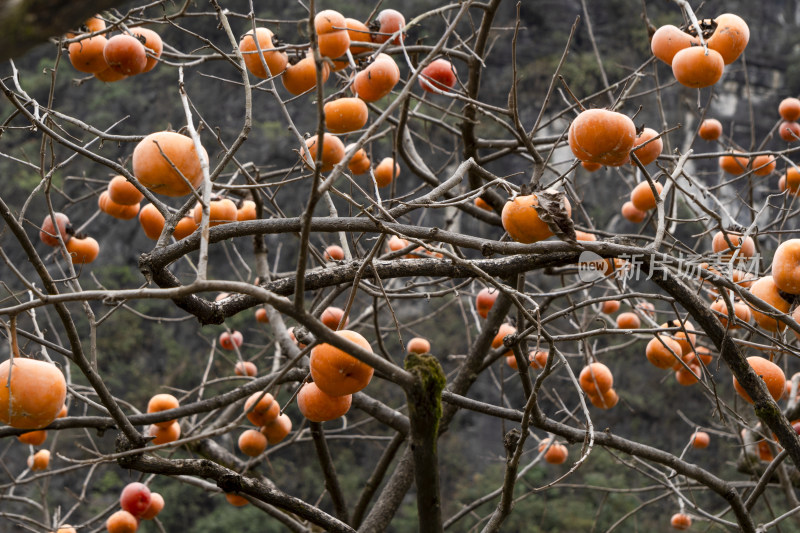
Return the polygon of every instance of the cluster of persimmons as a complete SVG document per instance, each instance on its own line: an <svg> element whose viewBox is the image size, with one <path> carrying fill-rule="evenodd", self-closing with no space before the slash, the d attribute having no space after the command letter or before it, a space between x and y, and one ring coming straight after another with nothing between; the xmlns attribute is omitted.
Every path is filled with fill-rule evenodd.
<svg viewBox="0 0 800 533"><path fill-rule="evenodd" d="M684 31L673 25L666 25L657 29L652 37L651 48L655 57L671 66L676 80L682 85L693 88L702 88L714 85L721 79L724 67L736 61L745 49L749 41L750 35L749 28L744 20L736 14L725 13L712 20L697 21Z"/></svg>
<svg viewBox="0 0 800 533"><path fill-rule="evenodd" d="M94 75L98 80L106 82L114 82L152 70L157 64L163 49L163 42L157 33L147 28L136 28L107 38L107 23L98 15L87 20L81 28L82 34L69 33L66 37L71 41L68 48L70 62L76 70Z"/></svg>
<svg viewBox="0 0 800 533"><path fill-rule="evenodd" d="M111 533L134 533L137 529L141 520L153 520L165 506L165 500L159 493L153 492L144 484L139 482L132 482L125 486L121 492L119 500L121 509L110 515L106 522L106 528Z"/></svg>
<svg viewBox="0 0 800 533"><path fill-rule="evenodd" d="M405 20L401 13L386 8L368 25L332 10L321 11L313 21L315 47L293 56L271 30L257 26L240 39L237 52L251 76L271 82L279 78L288 94L301 96L327 81L331 71L350 71L349 92L324 104L325 133L309 137L298 149L304 165L316 172L330 172L350 154L346 167L354 175L370 173L377 188L388 187L400 174L400 165L390 156L373 166L366 149L344 144L340 137L367 128L371 104L389 95L400 81L400 69L392 56L363 44L402 45ZM131 153L132 180L115 175L97 201L101 212L122 221L137 218L147 238L162 239L171 212L148 202L142 206L146 191L169 198L181 198L200 190L208 176L208 153L195 139L173 131L158 131L145 136ZM677 82L696 89L713 85L746 48L750 30L738 15L724 14L711 21L696 22L686 30L664 25L654 33L651 46L654 56L671 66ZM630 165L642 170L657 161L665 145L655 129L637 127L629 116L609 109L581 109L568 128L567 141L573 155L586 171ZM0 420L13 427L30 430L19 437L21 442L40 447L46 440L45 426L65 414L66 383L63 373L53 364L16 355L0 365L0 382L8 382L10 387L0 387ZM124 33L108 38L106 22L97 17L87 20L81 34L69 34L69 59L75 68L108 83L151 70L158 62L164 45L156 32L142 28L120 28ZM316 423L338 419L350 410L353 395L369 386L374 368L331 344L319 343L310 350L309 374L296 393L297 408L308 421ZM673 373L677 382L686 387L698 383L714 355L708 347L700 345L693 325L687 320L673 320L660 325L642 353L653 366ZM530 245L556 235L543 210L571 219L572 207L565 196L552 188L519 194L507 201L501 212L502 227L513 241ZM776 247L770 275L755 279L743 269L733 269L732 281L783 313L790 313L794 296L800 296L800 239L790 239ZM237 443L242 454L254 458L292 433L292 422L271 393L263 391L248 396L241 416L254 425L240 433ZM179 241L198 231L206 215L210 226L257 219L255 202L214 196L177 221L169 236ZM46 216L40 227L40 241L66 252L74 264L90 263L99 255L98 241L75 232L67 216L58 212ZM140 483L130 483L120 497L121 510L109 516L106 526L110 533L135 532L139 520L154 518L164 506L164 499ZM707 305L727 330L753 322L765 332L783 332L784 323L736 298L725 298L709 288L713 301ZM578 377L579 387L596 409L612 409L619 401L612 371L595 359L584 366ZM551 353L537 347L521 358L513 352L517 331L513 324L502 323L490 345L511 370L544 369L553 364ZM755 256L755 241L739 227L715 233L708 256L727 260L734 266ZM661 203L662 184L649 178L637 183L619 210L626 220L639 224ZM432 94L452 92L459 82L454 65L440 57L420 69L420 89ZM771 155L749 157L732 154L719 158L720 168L732 174L771 175L777 164ZM787 392L787 379L779 366L764 357L748 357L747 362L763 380L776 402ZM330 305L319 316L323 324L367 352L373 352L369 339L348 327L346 312ZM780 104L780 134L788 143L800 139L800 100L788 98ZM258 376L257 366L241 358L242 332L225 330L218 339L221 349L237 352L234 374L245 378ZM619 330L636 331L645 322L656 326L653 304L641 303L618 314L614 322ZM152 424L146 431L152 445L168 445L182 438L178 416ZM405 259L443 257L396 235L387 240L388 250ZM561 464L567 460L568 448L553 437L540 440L538 449L548 463ZM147 405L148 414L180 409L180 401L172 394L156 394ZM485 320L499 295L496 290L482 289L475 300L475 312ZM722 137L722 123L709 117L699 128L698 135L708 142ZM800 189L800 171L790 166L778 186L796 195ZM594 266L611 276L629 267L621 259L608 259ZM41 449L28 460L32 471L48 468L49 452ZM430 341L417 337L407 343L409 353L430 353ZM695 430L688 439L691 446L700 450L709 446L709 434ZM344 261L345 251L333 243L323 250L325 261ZM622 309L619 299L605 299L600 311L608 317ZM689 529L692 518L681 512L670 519L674 529ZM575 242L596 241L595 234L575 231ZM249 500L237 494L225 495L232 505L245 505ZM753 401L734 377L732 386L745 401ZM259 323L269 322L267 311L260 307L254 315ZM791 316L800 323L799 306ZM36 391L32 396L18 393L23 389ZM491 210L480 198L475 203ZM289 331L300 348L306 347Z"/></svg>
<svg viewBox="0 0 800 533"><path fill-rule="evenodd" d="M344 96L328 102L324 106L326 131L320 143L316 135L307 139L301 152L304 162L313 169L319 163L321 172L328 172L343 159L350 146L345 146L338 136L360 130L367 124L369 116L367 103L376 102L390 93L400 80L400 71L394 59L385 53L368 56L369 48L350 43L364 42L398 44L403 40L404 16L396 10L386 8L377 15L371 27L332 10L320 11L315 18L314 25L321 61L323 84L328 78L330 70L354 69L352 84L353 97ZM135 28L110 38L105 37L110 30L98 15L86 21L80 34L68 34L70 61L79 71L91 73L104 81L114 81L153 69L161 55L164 45L157 33L145 28ZM172 131L159 131L146 136L136 147L132 155L133 172L141 186L161 195L179 197L187 195L203 181L202 161L209 158L204 148L200 157L191 138ZM244 35L238 45L246 68L253 76L266 79L280 78L289 94L299 95L315 89L317 83L315 57L309 52L302 57L289 56L270 29L258 27ZM98 200L100 210L113 217L124 220L138 218L145 234L156 241L165 227L166 217L153 203L140 206L144 194L122 176L115 176ZM373 167L365 148L359 148L348 161L348 169L355 175L370 172L377 187L386 187L399 176L401 166L391 157L386 157ZM256 217L255 204L250 200L240 200L236 203L227 198L214 196L210 201L209 226L237 221L252 220ZM455 67L447 60L440 58L425 66L420 73L419 82L423 90L432 93L451 91L457 83ZM90 237L74 240L67 220L63 238L74 263L89 263L95 259L99 250L99 244ZM190 216L185 216L176 223L172 236L179 240L197 231L202 217L202 208L199 204ZM42 226L43 240L52 246L58 246L53 225L48 216ZM60 228L65 214L55 214Z"/></svg>

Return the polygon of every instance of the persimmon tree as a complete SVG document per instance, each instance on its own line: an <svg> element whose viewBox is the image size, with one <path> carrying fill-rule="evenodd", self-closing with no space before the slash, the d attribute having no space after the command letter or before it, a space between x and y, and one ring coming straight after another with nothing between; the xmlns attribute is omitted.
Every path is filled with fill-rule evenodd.
<svg viewBox="0 0 800 533"><path fill-rule="evenodd" d="M796 373L800 324L800 240L794 240L800 172L793 163L800 103L785 93L769 105L775 125L767 132L752 124L743 137L714 106L725 80L747 75L748 22L733 13L697 13L683 0L657 7L662 27L652 25L645 3L636 49L642 52L613 80L586 2L578 19L564 21L560 57L546 77L530 82L519 59L536 39L523 24L528 3L459 1L402 13L387 5L297 4L277 18L264 16L252 3L212 0L204 5L157 3L105 10L52 40L45 53L46 72L12 62L3 70L2 160L12 187L0 194L2 283L0 310L8 347L0 391L0 436L7 441L0 517L30 531L163 530L158 514L182 506L147 487L185 484L195 496L223 492L231 506L249 505L287 531L381 531L396 527L406 495L415 495L414 531L503 530L519 507L540 493L562 490L604 455L631 475L625 488L578 483L573 490L658 494L625 509L602 512L610 530L632 519L683 530L704 521L709 528L760 531L788 523L800 509L794 486L800 485L800 373ZM470 486L472 499L444 497L445 489L483 474L482 462L472 456L455 481L446 468L451 439L468 440L468 424L481 419L503 429L481 437L498 454L501 477ZM663 389L653 409L681 413L663 443L630 424L621 432L609 421L643 415L632 396ZM180 351L179 370L151 371L152 390L137 389L116 350L154 366L160 352ZM569 76L577 39L589 43L601 89L586 94ZM315 497L294 495L272 466L291 456L311 468ZM356 484L344 482L337 450L367 464ZM111 495L101 472L123 472L133 482ZM735 468L704 458L709 445L736 462ZM687 393L701 399L703 411L679 412ZM108 92L102 114L89 104Z"/></svg>

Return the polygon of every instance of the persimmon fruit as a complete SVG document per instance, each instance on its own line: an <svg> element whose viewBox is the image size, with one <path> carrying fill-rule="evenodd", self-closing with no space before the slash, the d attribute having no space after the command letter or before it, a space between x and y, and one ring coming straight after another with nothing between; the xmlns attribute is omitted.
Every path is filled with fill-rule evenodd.
<svg viewBox="0 0 800 533"><path fill-rule="evenodd" d="M282 413L273 421L261 427L260 431L267 439L267 443L272 444L277 444L287 437L292 430L292 421L286 413Z"/></svg>
<svg viewBox="0 0 800 533"><path fill-rule="evenodd" d="M160 427L156 425L151 425L148 431L149 436L154 437L151 443L155 445L167 444L179 440L181 433L181 428L179 423L176 421L166 427Z"/></svg>
<svg viewBox="0 0 800 533"><path fill-rule="evenodd" d="M97 257L99 253L99 244L94 238L87 236L83 237L73 236L66 244L66 249L73 264L87 264L93 262Z"/></svg>
<svg viewBox="0 0 800 533"><path fill-rule="evenodd" d="M419 337L415 337L410 339L406 347L407 353L414 353L419 354L430 353L431 346L429 340Z"/></svg>
<svg viewBox="0 0 800 533"><path fill-rule="evenodd" d="M691 437L691 446L696 449L704 449L708 447L710 443L710 438L708 433L701 431L696 431Z"/></svg>
<svg viewBox="0 0 800 533"><path fill-rule="evenodd" d="M776 402L780 400L785 391L785 374L779 366L765 358L757 356L752 356L747 358L748 363L756 374L763 380L769 393ZM739 395L749 403L754 403L750 396L741 386L734 375L733 380L734 388Z"/></svg>
<svg viewBox="0 0 800 533"><path fill-rule="evenodd" d="M579 383L582 390L588 394L598 395L604 393L613 387L613 376L609 368L604 364L597 362L593 362L583 368L579 376Z"/></svg>
<svg viewBox="0 0 800 533"><path fill-rule="evenodd" d="M566 460L568 456L568 449L562 444L554 442L547 448L549 444L550 444L550 439L544 439L539 443L538 450L540 453L546 449L544 456L545 461L551 464L563 464Z"/></svg>
<svg viewBox="0 0 800 533"><path fill-rule="evenodd" d="M651 317L655 317L655 306L650 302L644 301L646 302L640 302L635 305L635 309L644 314Z"/></svg>
<svg viewBox="0 0 800 533"><path fill-rule="evenodd" d="M345 23L351 42L371 42L371 36L369 28L365 24L358 20L350 18L346 18ZM350 48L351 54L355 56L361 53L370 51L370 47L359 46L355 46L351 44Z"/></svg>
<svg viewBox="0 0 800 533"><path fill-rule="evenodd" d="M571 123L568 133L568 141L573 154L582 161L587 161L609 166L620 166L629 161L629 154L634 145L636 138L636 129L631 119L625 115L617 112L601 109L591 109L581 112Z"/></svg>
<svg viewBox="0 0 800 533"><path fill-rule="evenodd" d="M688 369L682 366L675 372L676 381L683 386L690 386L696 384L702 374L702 372L699 365L687 365Z"/></svg>
<svg viewBox="0 0 800 533"><path fill-rule="evenodd" d="M151 492L147 486L139 482L133 482L126 485L121 492L119 500L121 508L129 513L134 517L138 517L146 511L151 501Z"/></svg>
<svg viewBox="0 0 800 533"><path fill-rule="evenodd" d="M777 288L786 293L795 295L800 294L800 239L789 239L778 246L773 256L772 265L772 277Z"/></svg>
<svg viewBox="0 0 800 533"><path fill-rule="evenodd" d="M330 245L325 248L325 250L323 254L323 258L327 261L340 261L345 259L344 251L341 246L335 245Z"/></svg>
<svg viewBox="0 0 800 533"><path fill-rule="evenodd" d="M192 139L178 133L167 131L162 131L150 134L137 144L134 150L132 159L133 173L142 185L156 193L174 197L185 196L198 187L203 180L203 174L200 157L195 149ZM203 148L203 157L207 162L208 156Z"/></svg>
<svg viewBox="0 0 800 533"><path fill-rule="evenodd" d="M240 495L231 493L225 493L225 497L228 503L236 507L241 507L246 505L250 502L247 499Z"/></svg>
<svg viewBox="0 0 800 533"><path fill-rule="evenodd" d="M235 220L239 222L246 221L255 220L257 217L256 205L254 201L250 200L244 200L241 204L241 206L237 207Z"/></svg>
<svg viewBox="0 0 800 533"><path fill-rule="evenodd" d="M255 317L257 322L262 323L268 324L270 321L269 322L269 317L267 312L265 308L260 308L255 311Z"/></svg>
<svg viewBox="0 0 800 533"><path fill-rule="evenodd" d="M341 140L337 137L326 132L323 136L323 143L320 168L322 172L328 172L345 157L345 147ZM304 161L310 168L314 168L318 155L318 139L316 134L305 141L305 143L311 156L311 161L309 161L304 151L302 152Z"/></svg>
<svg viewBox="0 0 800 533"><path fill-rule="evenodd" d="M139 214L139 222L146 236L152 240L158 240L163 230L166 223L164 216L160 213L155 205L150 202L140 209Z"/></svg>
<svg viewBox="0 0 800 533"><path fill-rule="evenodd" d="M611 314L616 312L620 309L620 305L621 305L619 300L607 300L601 303L601 312L607 314Z"/></svg>
<svg viewBox="0 0 800 533"><path fill-rule="evenodd" d="M28 457L27 463L29 468L33 471L39 471L47 469L49 465L51 454L49 450L44 449L38 451L32 455Z"/></svg>
<svg viewBox="0 0 800 533"><path fill-rule="evenodd" d="M484 319L488 317L488 314L495 302L499 293L498 289L485 287L476 295L476 311Z"/></svg>
<svg viewBox="0 0 800 533"><path fill-rule="evenodd" d="M103 191L98 198L98 206L101 211L115 218L123 220L129 220L137 217L140 209L140 204L136 203L132 205L122 205L115 202L110 198L109 191Z"/></svg>
<svg viewBox="0 0 800 533"><path fill-rule="evenodd" d="M407 248L410 244L407 240L394 235L388 240L387 245L390 251L395 252ZM410 258L415 257L409 254L403 257Z"/></svg>
<svg viewBox="0 0 800 533"><path fill-rule="evenodd" d="M703 346L695 346L695 351L684 355L684 359L686 360L687 364L691 363L698 358L706 366L710 364L713 358L712 352L707 348Z"/></svg>
<svg viewBox="0 0 800 533"><path fill-rule="evenodd" d="M153 395L148 402L147 413L155 413L178 408L180 404L178 399L173 395L165 393ZM153 423L155 425L162 428L167 428L177 421L174 419Z"/></svg>
<svg viewBox="0 0 800 533"><path fill-rule="evenodd" d="M322 56L332 58L337 58L345 54L350 46L350 38L347 29L345 17L341 13L328 9L317 13L314 20L314 25L318 43L319 51Z"/></svg>
<svg viewBox="0 0 800 533"><path fill-rule="evenodd" d="M510 355L508 355L504 357L505 361L507 365L508 366L514 370L518 370L518 363L517 363L515 355L513 353Z"/></svg>
<svg viewBox="0 0 800 533"><path fill-rule="evenodd" d="M544 240L554 235L548 224L540 218L535 208L539 203L538 195L536 193L529 195L518 196L514 199L507 202L504 207L501 214L501 220L504 228L515 241L528 244ZM568 216L572 214L571 205L568 199L564 196L564 207Z"/></svg>
<svg viewBox="0 0 800 533"><path fill-rule="evenodd" d="M243 36L238 44L247 70L256 77L264 79L281 74L287 68L288 58L286 53L275 49L273 41L274 33L265 27L258 27ZM258 49L262 50L259 55Z"/></svg>
<svg viewBox="0 0 800 533"><path fill-rule="evenodd" d="M343 396L350 395L363 389L367 386L372 378L374 371L372 367L333 345L322 343L311 349L310 366L311 375L317 387L327 394L333 396ZM368 341L357 332L349 330L337 330L336 334L356 344L371 353L372 349Z"/></svg>
<svg viewBox="0 0 800 533"><path fill-rule="evenodd" d="M324 310L320 316L320 321L330 329L335 330L337 329L344 315L344 310L338 307L330 306ZM349 317L348 317L342 327L346 327L349 322Z"/></svg>
<svg viewBox="0 0 800 533"><path fill-rule="evenodd" d="M357 96L366 102L374 102L389 94L399 81L400 73L398 66L392 57L382 53L377 58L363 70L357 73L354 79L352 87Z"/></svg>
<svg viewBox="0 0 800 533"><path fill-rule="evenodd" d="M347 97L331 101L324 105L325 121L327 130L333 133L338 134L349 133L363 128L368 119L368 109L366 104L362 99L353 97Z"/></svg>
<svg viewBox="0 0 800 533"><path fill-rule="evenodd" d="M671 517L670 524L672 528L679 530L684 530L689 529L692 523L691 519L688 515L680 513L676 513Z"/></svg>
<svg viewBox="0 0 800 533"><path fill-rule="evenodd" d="M665 369L673 368L676 358L682 357L682 349L679 343L675 340L663 335L658 335L649 341L646 348L646 356L649 362L658 368Z"/></svg>
<svg viewBox="0 0 800 533"><path fill-rule="evenodd" d="M141 41L147 52L146 66L142 72L148 72L156 66L163 50L163 41L158 33L148 28L139 27L132 29L132 35Z"/></svg>
<svg viewBox="0 0 800 533"><path fill-rule="evenodd" d="M681 30L677 27L673 25L665 25L658 28L653 35L651 41L651 50L656 58L671 66L675 55L681 50L685 49L699 42L697 38Z"/></svg>
<svg viewBox="0 0 800 533"><path fill-rule="evenodd" d="M721 78L725 65L722 54L712 49L706 50L701 46L694 46L677 51L672 62L673 75L680 84L692 88L704 88L716 84Z"/></svg>
<svg viewBox="0 0 800 533"><path fill-rule="evenodd" d="M199 227L195 221L193 216L186 216L179 220L174 229L173 236L176 240L180 240L187 237L196 231Z"/></svg>
<svg viewBox="0 0 800 533"><path fill-rule="evenodd" d="M75 69L81 72L93 74L98 73L110 68L104 56L104 50L108 39L103 35L98 35L93 37L83 39L79 41L71 43L68 48L70 62Z"/></svg>
<svg viewBox="0 0 800 533"><path fill-rule="evenodd" d="M72 235L72 228L68 216L60 212L56 212L52 215L47 215L40 226L39 238L45 244L49 246L54 247L59 245L59 233L61 238L65 243L69 241ZM58 234L56 233L56 228L58 228Z"/></svg>
<svg viewBox="0 0 800 533"><path fill-rule="evenodd" d="M788 97L781 101L778 108L779 113L783 120L788 122L797 121L800 117L800 99L792 97Z"/></svg>
<svg viewBox="0 0 800 533"><path fill-rule="evenodd" d="M635 208L643 212L656 208L657 201L649 182L647 181L642 181L635 186L630 195L630 200ZM655 182L655 188L659 195L659 197L664 187L659 183Z"/></svg>
<svg viewBox="0 0 800 533"><path fill-rule="evenodd" d="M391 39L391 44L399 46L404 38L402 30L405 26L405 19L401 12L391 9L384 9L376 15L375 22L377 25L377 33L372 33L371 38L373 42L381 44ZM395 36L391 36L399 31L400 33Z"/></svg>
<svg viewBox="0 0 800 533"><path fill-rule="evenodd" d="M507 323L504 323L499 326L498 331L493 340L491 344L492 348L496 349L504 346L504 338L509 335L515 334L517 330L514 327ZM505 356L513 355L512 351L508 350L504 355Z"/></svg>
<svg viewBox="0 0 800 533"><path fill-rule="evenodd" d="M786 142L791 143L800 140L800 123L793 121L785 121L780 123L778 129L780 137Z"/></svg>
<svg viewBox="0 0 800 533"><path fill-rule="evenodd" d="M612 388L600 394L586 394L592 404L595 407L606 410L610 409L616 406L619 400L619 397L615 389Z"/></svg>
<svg viewBox="0 0 800 533"><path fill-rule="evenodd" d="M209 203L209 226L213 227L219 225L237 221L238 215L238 211L234 202L227 198L214 198ZM193 211L194 222L199 226L202 220L203 212L202 207L198 202Z"/></svg>
<svg viewBox="0 0 800 533"><path fill-rule="evenodd" d="M442 92L449 92L456 84L457 80L457 76L455 68L450 61L440 58L433 61L420 71L419 82L423 90L433 93Z"/></svg>
<svg viewBox="0 0 800 533"><path fill-rule="evenodd" d="M111 83L115 82L120 81L127 78L129 76L119 73L109 67L101 71L93 73L94 77L99 80L106 83Z"/></svg>
<svg viewBox="0 0 800 533"><path fill-rule="evenodd" d="M138 522L136 517L126 510L119 510L112 514L106 521L106 528L108 533L135 533L138 528Z"/></svg>
<svg viewBox="0 0 800 533"><path fill-rule="evenodd" d="M234 373L239 376L246 376L253 377L257 375L257 368L255 364L249 361L240 361L235 364L234 369Z"/></svg>
<svg viewBox="0 0 800 533"><path fill-rule="evenodd" d="M656 131L650 128L644 128L642 132L635 138L634 146L638 146L646 142L650 141L649 143L633 151L642 164L646 166L654 161L661 155L663 148L663 142Z"/></svg>
<svg viewBox="0 0 800 533"><path fill-rule="evenodd" d="M785 300L781 295L777 286L772 276L765 276L754 282L749 289L752 294L769 304L783 314L788 313L792 304ZM772 316L761 312L751 306L752 314L755 321L761 328L771 332L783 331L786 325Z"/></svg>
<svg viewBox="0 0 800 533"><path fill-rule="evenodd" d="M44 443L47 437L47 432L44 430L36 430L34 431L28 432L18 435L18 441L27 444L34 446L38 446Z"/></svg>
<svg viewBox="0 0 800 533"><path fill-rule="evenodd" d="M481 209L485 210L486 211L493 211L493 207L480 197L476 197L474 201L474 204Z"/></svg>
<svg viewBox="0 0 800 533"><path fill-rule="evenodd" d="M82 24L77 30L81 34L94 33L106 29L106 22L98 15L97 15L86 20ZM68 39L72 39L77 36L75 32L69 32L64 36Z"/></svg>
<svg viewBox="0 0 800 533"><path fill-rule="evenodd" d="M303 385L297 396L297 400L298 408L305 418L313 422L322 422L336 419L344 415L349 411L352 401L352 395L336 396L329 395L320 389L314 382L310 382Z"/></svg>
<svg viewBox="0 0 800 533"><path fill-rule="evenodd" d="M712 119L706 119L702 122L698 131L698 135L703 139L709 141L717 140L722 134L722 125L719 120L711 118Z"/></svg>
<svg viewBox="0 0 800 533"><path fill-rule="evenodd" d="M707 41L707 45L710 49L719 53L725 65L733 63L741 54L745 49L749 41L750 34L749 27L743 19L735 14L726 13L718 16L714 19L717 25L712 36Z"/></svg>
<svg viewBox="0 0 800 533"><path fill-rule="evenodd" d="M280 413L280 406L271 393L256 392L247 399L244 405L244 410L249 421L258 427L266 425L276 419Z"/></svg>
<svg viewBox="0 0 800 533"><path fill-rule="evenodd" d="M679 328L678 330L670 334L671 338L677 341L681 348L681 353L684 354L691 352L696 342L696 333L694 333L694 327L689 320L682 321L675 319L660 325L661 328Z"/></svg>
<svg viewBox="0 0 800 533"><path fill-rule="evenodd" d="M316 87L316 66L312 55L308 55L296 63L288 65L284 71L281 78L284 86L290 93L296 96L304 93ZM330 68L327 63L323 63L321 69L321 77L322 83L326 82L330 74Z"/></svg>
<svg viewBox="0 0 800 533"><path fill-rule="evenodd" d="M240 451L246 455L254 458L264 452L268 445L267 437L258 430L254 429L246 429L240 436L237 443Z"/></svg>
<svg viewBox="0 0 800 533"><path fill-rule="evenodd" d="M788 167L786 173L779 179L779 187L781 191L789 190L790 194L797 195L800 190L800 172L796 167L791 166Z"/></svg>
<svg viewBox="0 0 800 533"><path fill-rule="evenodd" d="M107 188L109 197L115 203L126 206L130 205L139 204L145 196L136 187L123 176L118 175L112 178L109 183Z"/></svg>
<svg viewBox="0 0 800 533"><path fill-rule="evenodd" d="M268 423L260 428L261 433L267 438L268 444L273 445L282 441L291 432L292 426L291 419L284 413L279 415L276 419Z"/></svg>
<svg viewBox="0 0 800 533"><path fill-rule="evenodd" d="M774 157L767 155L759 155L754 158L752 162L753 174L760 176L767 176L775 170L776 166L776 161Z"/></svg>
<svg viewBox="0 0 800 533"><path fill-rule="evenodd" d="M155 492L151 492L151 499L150 503L148 507L145 511L139 518L142 520L151 520L155 518L163 509L165 505L164 498L160 494Z"/></svg>
<svg viewBox="0 0 800 533"><path fill-rule="evenodd" d="M618 315L616 320L616 324L619 329L637 329L641 327L641 319L636 313L632 312L623 312Z"/></svg>
<svg viewBox="0 0 800 533"><path fill-rule="evenodd" d="M114 36L107 40L104 49L104 57L109 68L116 72L127 76L131 76L139 74L143 72L147 65L147 57L145 48L141 41L132 35L121 34Z"/></svg>
<svg viewBox="0 0 800 533"><path fill-rule="evenodd" d="M538 350L532 350L529 354L530 367L542 369L545 368L549 355L548 351Z"/></svg>
<svg viewBox="0 0 800 533"><path fill-rule="evenodd" d="M738 248L738 257L749 258L755 256L755 243L751 236L744 237L740 234L732 231L726 231L728 240L725 239L725 234L721 231L717 231L712 238L712 249L714 253L720 253L724 259L730 259L734 251ZM733 248L730 247L733 243Z"/></svg>
<svg viewBox="0 0 800 533"><path fill-rule="evenodd" d="M398 175L399 177L400 169L399 163L395 162L390 156L382 160L374 169L373 174L378 187L382 188L391 184Z"/></svg>
<svg viewBox="0 0 800 533"><path fill-rule="evenodd" d="M240 331L236 331L228 332L226 331L221 333L219 339L220 345L223 349L227 350L232 351L241 346L243 342L243 336Z"/></svg>
<svg viewBox="0 0 800 533"><path fill-rule="evenodd" d="M738 301L732 303L733 308L736 321L730 322L729 324L728 315L728 309L724 300L718 298L709 308L719 314L717 316L723 327L728 327L731 329L736 329L740 327L738 322L748 323L752 316L750 308L742 302Z"/></svg>
<svg viewBox="0 0 800 533"><path fill-rule="evenodd" d="M365 150L361 148L353 155L348 164L348 169L355 175L360 175L368 172L371 166L371 162ZM348 145L344 151L349 151L352 145Z"/></svg>
<svg viewBox="0 0 800 533"><path fill-rule="evenodd" d="M350 42L349 50L354 57L371 50L367 47L354 45L353 42L371 42L370 31L368 27L360 21L352 18L345 18L344 23ZM349 65L349 61L345 60L333 60L334 71L339 71L345 68Z"/></svg>
<svg viewBox="0 0 800 533"><path fill-rule="evenodd" d="M718 163L721 169L726 172L735 175L741 175L747 170L748 158L735 155L739 152L735 152L731 155L719 156Z"/></svg>
<svg viewBox="0 0 800 533"><path fill-rule="evenodd" d="M639 223L643 222L646 216L646 212L639 209L634 205L632 201L626 201L623 205L621 209L621 213L624 218L631 222L635 223Z"/></svg>
<svg viewBox="0 0 800 533"><path fill-rule="evenodd" d="M13 357L13 366L9 359L0 363L0 383L4 383L0 390L0 421L15 428L24 429L38 429L48 425L58 416L66 397L66 381L62 372L55 365L42 361L20 357Z"/></svg>

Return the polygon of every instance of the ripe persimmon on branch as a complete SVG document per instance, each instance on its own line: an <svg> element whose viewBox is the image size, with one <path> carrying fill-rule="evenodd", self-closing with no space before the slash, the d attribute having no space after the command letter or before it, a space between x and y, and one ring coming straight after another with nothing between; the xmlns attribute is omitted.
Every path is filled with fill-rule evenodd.
<svg viewBox="0 0 800 533"><path fill-rule="evenodd" d="M800 135L800 103L784 85L751 98L749 55L763 54L747 6L724 13L685 1L626 5L636 16L609 29L599 4L568 5L539 29L539 5L496 0L396 5L313 1L278 7L212 0L207 4L157 2L92 12L3 70L0 169L9 182L0 197L1 314L8 356L0 368L0 438L5 439L0 521L30 531L219 531L247 521L262 531L529 530L532 516L547 530L616 530L633 521L646 530L698 527L760 531L796 521L800 480L800 368L800 239L795 239L800 171L792 161ZM731 106L738 93L748 96L741 112Z"/></svg>

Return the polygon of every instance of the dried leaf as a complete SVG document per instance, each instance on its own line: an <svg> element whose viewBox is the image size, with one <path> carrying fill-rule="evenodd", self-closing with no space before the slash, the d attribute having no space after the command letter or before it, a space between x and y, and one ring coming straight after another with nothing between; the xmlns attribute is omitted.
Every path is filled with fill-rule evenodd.
<svg viewBox="0 0 800 533"><path fill-rule="evenodd" d="M568 213L566 209L565 196L563 192L547 190L543 190L536 193L538 204L533 206L541 220L545 222L553 233L562 240L573 244L577 244L576 236L573 221Z"/></svg>

